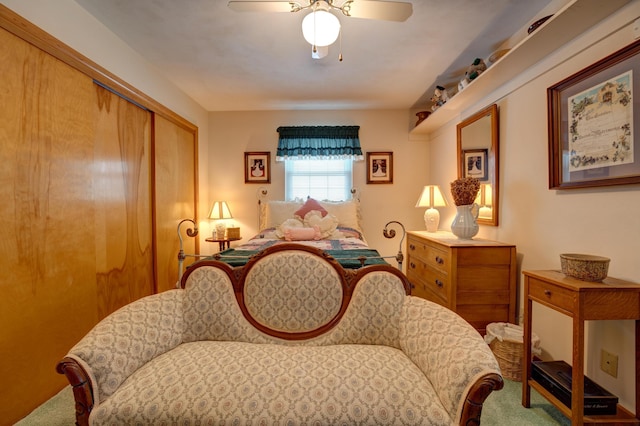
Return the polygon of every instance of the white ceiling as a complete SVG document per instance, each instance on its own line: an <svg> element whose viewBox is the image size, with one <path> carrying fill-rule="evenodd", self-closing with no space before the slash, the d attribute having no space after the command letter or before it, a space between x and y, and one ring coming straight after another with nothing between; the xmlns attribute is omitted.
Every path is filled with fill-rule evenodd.
<svg viewBox="0 0 640 426"><path fill-rule="evenodd" d="M208 111L288 110L307 109L412 109L429 107L434 84L455 84L475 57L488 58L505 40L543 16L541 12L552 0L413 0L413 16L401 23L338 16L342 25L342 44L331 45L328 57L318 60L311 59L311 46L302 38L301 23L306 11L294 13L267 13L235 12L228 8L226 0L75 0L84 8L152 63L170 80ZM340 49L344 59L338 62Z"/></svg>

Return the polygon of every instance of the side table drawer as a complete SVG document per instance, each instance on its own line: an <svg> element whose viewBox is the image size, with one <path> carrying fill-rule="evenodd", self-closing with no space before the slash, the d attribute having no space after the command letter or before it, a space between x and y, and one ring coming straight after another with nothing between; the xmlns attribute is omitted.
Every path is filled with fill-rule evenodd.
<svg viewBox="0 0 640 426"><path fill-rule="evenodd" d="M575 293L562 287L543 281L533 278L529 278L529 297L545 305L552 306L565 311L572 315L574 306Z"/></svg>

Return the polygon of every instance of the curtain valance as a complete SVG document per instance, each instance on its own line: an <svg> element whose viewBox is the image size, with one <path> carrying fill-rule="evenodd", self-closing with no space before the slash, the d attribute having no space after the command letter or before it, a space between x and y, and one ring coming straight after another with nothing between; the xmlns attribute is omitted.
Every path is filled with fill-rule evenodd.
<svg viewBox="0 0 640 426"><path fill-rule="evenodd" d="M346 159L351 158L357 161L363 160L363 156L358 135L359 126L296 126L292 127L278 127L279 139L276 157L276 161L283 161L289 159Z"/></svg>

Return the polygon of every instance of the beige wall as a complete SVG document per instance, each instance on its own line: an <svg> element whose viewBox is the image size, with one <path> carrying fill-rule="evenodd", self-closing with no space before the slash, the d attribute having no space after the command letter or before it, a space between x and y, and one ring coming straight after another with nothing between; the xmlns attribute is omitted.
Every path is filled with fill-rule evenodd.
<svg viewBox="0 0 640 426"><path fill-rule="evenodd" d="M609 276L640 282L640 224L638 220L640 208L639 185L567 191L548 190L546 88L634 41L630 22L640 15L640 2L634 2L559 50L522 76L467 110L460 119L495 101L500 107L500 142L501 146L500 193L501 207L499 228L481 226L479 236L517 244L521 269L560 269L559 254L566 252L600 254L611 258ZM635 366L634 337L634 321L589 322L586 329L587 375L620 397L624 406L635 412L634 370ZM540 337L547 358L571 360L571 324L568 318L546 308L534 306L534 330ZM443 185L455 177L455 125L459 120L454 120L440 130L430 143L432 181ZM619 355L619 372L617 380L599 370L601 348ZM448 223L455 212L450 208L442 212L444 222Z"/></svg>
<svg viewBox="0 0 640 426"><path fill-rule="evenodd" d="M262 185L244 183L244 151L271 151L272 171L271 184L263 186L268 189L270 199L284 199L284 163L274 161L278 139L277 126L315 125L359 125L361 145L364 153L368 151L392 151L394 163L393 184L366 184L366 162L357 162L354 166L354 186L359 189L363 215L363 228L367 241L385 256L395 256L400 242L399 238L388 240L382 236L382 230L387 222L397 219L409 229L424 228L422 219L423 211L414 207L423 186L428 183L428 159L429 145L424 142L412 142L408 140L408 120L406 111L265 111L261 112L211 112L209 124L211 131L209 156L207 160L209 193L201 198L202 204L220 199L228 200L236 222L241 228L241 234L246 240L257 232L257 191ZM201 249L217 251L217 247L203 245ZM210 225L204 221L201 226L204 231Z"/></svg>

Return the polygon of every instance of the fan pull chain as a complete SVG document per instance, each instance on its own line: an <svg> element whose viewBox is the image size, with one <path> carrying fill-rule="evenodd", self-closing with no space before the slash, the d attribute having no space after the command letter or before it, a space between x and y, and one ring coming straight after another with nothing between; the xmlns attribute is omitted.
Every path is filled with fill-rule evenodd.
<svg viewBox="0 0 640 426"><path fill-rule="evenodd" d="M339 34L339 51L340 49L339 56L339 62L341 62L343 61L342 50L342 29L340 29Z"/></svg>

